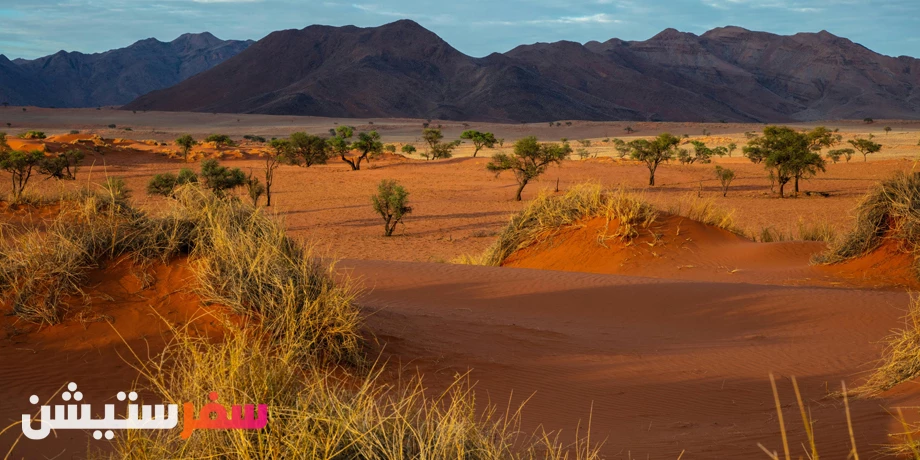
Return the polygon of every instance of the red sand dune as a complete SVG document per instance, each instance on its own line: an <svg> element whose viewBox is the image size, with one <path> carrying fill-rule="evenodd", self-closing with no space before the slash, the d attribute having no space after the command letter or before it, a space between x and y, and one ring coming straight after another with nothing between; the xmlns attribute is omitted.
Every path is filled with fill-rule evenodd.
<svg viewBox="0 0 920 460"><path fill-rule="evenodd" d="M480 396L504 407L510 397L516 405L533 394L524 411L525 430L533 429L539 423L573 437L577 426L592 417L592 439L607 439L603 452L612 457L674 459L685 449L684 458L760 458L757 442L781 451L780 436L767 373L777 374L791 444L799 457L805 440L789 377L796 376L814 416L818 447L825 458L846 458L848 436L842 402L824 397L845 379L851 387L881 354L880 340L899 324L909 297L903 292L874 290L683 281L558 271L437 264L346 260L340 264L365 280L368 291L360 301L370 315L369 325L391 360L419 367L436 387L470 368ZM920 395L915 388L906 387L884 398L851 402L858 446L863 457L891 440L886 435L900 429L888 410L894 406L917 405Z"/></svg>
<svg viewBox="0 0 920 460"><path fill-rule="evenodd" d="M192 274L182 259L168 266L157 264L147 270L151 285L145 287L136 275L141 269L126 260L92 272L85 284L88 304L87 313L82 319L71 316L62 324L50 327L40 327L18 321L12 316L0 316L0 386L5 394L0 400L0 426L5 427L20 420L20 414L36 413L38 409L27 401L31 394L39 395L41 401L52 400L57 404L62 383L76 382L86 401L99 411L94 417L100 417L103 404L116 402L115 393L136 388L140 373L133 367L141 364L131 350L144 362L160 352L171 335L165 321L179 326L192 322L193 330L218 338L221 330L218 320L207 312L214 307L201 307L199 297L191 292ZM0 436L0 454L6 455L8 448L18 442L10 458L84 458L89 448L108 450L110 442L93 440L90 431L60 431L43 440L30 440L24 437L20 428L15 426ZM147 395L156 405L162 402L158 396ZM80 305L84 299L74 299Z"/></svg>
<svg viewBox="0 0 920 460"><path fill-rule="evenodd" d="M606 219L598 217L547 235L545 239L508 257L502 265L512 267L629 275L673 279L789 285L840 285L870 287L918 286L913 269L913 257L898 248L892 240L869 255L845 263L826 266L809 264L812 256L826 249L825 243L796 241L767 243L758 243L725 230L678 216L663 216L639 237L627 244L615 238L599 243L599 235L613 232L617 222L610 222L610 231L606 231Z"/></svg>

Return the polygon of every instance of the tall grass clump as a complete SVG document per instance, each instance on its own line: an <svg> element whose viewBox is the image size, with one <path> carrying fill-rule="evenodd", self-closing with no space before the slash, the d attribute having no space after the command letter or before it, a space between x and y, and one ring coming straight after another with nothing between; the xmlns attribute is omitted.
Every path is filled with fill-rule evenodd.
<svg viewBox="0 0 920 460"><path fill-rule="evenodd" d="M708 198L701 198L693 194L687 194L678 199L676 203L669 208L668 213L672 215L681 216L688 218L692 220L729 231L734 233L741 234L742 232L735 227L734 211L728 211L718 206L714 199Z"/></svg>
<svg viewBox="0 0 920 460"><path fill-rule="evenodd" d="M593 217L604 217L608 222L616 221L616 227L611 234L603 236L627 239L634 238L639 235L640 229L646 228L654 222L658 214L652 206L635 195L624 190L606 191L596 184L581 184L573 187L562 196L555 197L543 191L520 212L512 216L511 221L499 235L498 239L478 260L484 265L498 266L511 254L532 244L565 227L577 224L581 219Z"/></svg>
<svg viewBox="0 0 920 460"><path fill-rule="evenodd" d="M920 251L920 193L920 173L909 173L899 172L893 178L883 181L868 193L856 207L856 223L855 228L827 251L814 259L818 263L835 263L862 256L879 247L886 238L897 239L905 249L917 256Z"/></svg>
<svg viewBox="0 0 920 460"><path fill-rule="evenodd" d="M0 244L0 300L12 308L14 314L27 321L54 325L62 320L68 298L82 293L80 286L87 272L105 260L129 255L138 260L170 257L187 244L189 226L180 220L152 219L129 206L123 184L116 180L109 180L97 190L82 190L61 198L59 212L46 229L25 231L4 239Z"/></svg>
<svg viewBox="0 0 920 460"><path fill-rule="evenodd" d="M201 294L206 300L229 307L237 313L255 317L268 333L293 337L302 350L321 349L333 359L357 360L359 344L359 312L353 305L354 293L348 286L336 283L331 265L322 263L312 250L287 237L283 223L263 211L239 200L222 198L191 184L176 191L177 208L193 225L191 259Z"/></svg>
<svg viewBox="0 0 920 460"><path fill-rule="evenodd" d="M905 326L893 332L886 340L886 347L882 357L879 362L879 367L874 371L863 385L853 390L854 394L861 396L871 396L887 390L899 384L913 379L920 375L920 295L912 293L905 321Z"/></svg>

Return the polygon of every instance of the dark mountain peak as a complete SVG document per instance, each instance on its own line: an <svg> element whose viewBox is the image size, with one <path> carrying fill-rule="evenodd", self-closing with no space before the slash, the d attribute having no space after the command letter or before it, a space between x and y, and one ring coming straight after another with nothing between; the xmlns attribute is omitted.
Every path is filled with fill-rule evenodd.
<svg viewBox="0 0 920 460"><path fill-rule="evenodd" d="M649 42L664 41L684 41L689 39L692 40L698 37L694 34L686 32L681 32L673 28L668 28L657 34L648 40Z"/></svg>
<svg viewBox="0 0 920 460"><path fill-rule="evenodd" d="M169 43L175 47L187 49L201 49L210 48L225 43L207 31L200 33L184 33Z"/></svg>

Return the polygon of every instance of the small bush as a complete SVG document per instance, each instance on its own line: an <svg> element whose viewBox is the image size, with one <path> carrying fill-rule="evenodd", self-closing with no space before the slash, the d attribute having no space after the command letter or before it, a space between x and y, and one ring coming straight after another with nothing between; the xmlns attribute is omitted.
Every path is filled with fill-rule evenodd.
<svg viewBox="0 0 920 460"><path fill-rule="evenodd" d="M114 124L110 124L106 126L111 129L116 129L116 125Z"/></svg>
<svg viewBox="0 0 920 460"><path fill-rule="evenodd" d="M231 169L220 165L218 161L213 159L202 161L200 175L201 181L205 187L209 189L218 196L223 196L226 191L245 185L246 181L246 175L238 168Z"/></svg>
<svg viewBox="0 0 920 460"><path fill-rule="evenodd" d="M378 184L377 193L371 197L374 210L383 218L385 226L385 236L391 236L396 227L402 220L404 216L412 212L412 208L408 204L408 192L394 180L383 180Z"/></svg>

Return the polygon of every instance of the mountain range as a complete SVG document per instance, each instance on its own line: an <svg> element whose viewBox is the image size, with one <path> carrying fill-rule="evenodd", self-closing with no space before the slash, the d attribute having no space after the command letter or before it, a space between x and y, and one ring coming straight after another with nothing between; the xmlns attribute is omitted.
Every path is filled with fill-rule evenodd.
<svg viewBox="0 0 920 460"><path fill-rule="evenodd" d="M152 38L139 41L125 48L94 54L61 51L55 54L32 60L17 59L12 61L0 54L0 100L15 105L31 105L49 107L94 107L108 105L122 105L154 90L172 86L196 74L211 68L247 48L253 41L220 40L208 32L197 34L184 34L170 42L162 42Z"/></svg>
<svg viewBox="0 0 920 460"><path fill-rule="evenodd" d="M570 42L536 43L479 58L466 55L412 20L402 20L376 27L320 26L273 32L257 42L222 42L209 34L182 37L168 44L146 39L130 47L96 55L61 53L32 61L9 61L0 56L0 95L44 92L60 106L95 106L132 100L123 109L359 117L400 117L511 122L541 122L566 119L605 120L785 122L831 119L894 118L920 118L920 59L885 56L825 31L786 36L731 27L716 28L700 35L667 29L645 41ZM119 71L74 72L58 61L71 62L78 58L117 67ZM55 88L55 81L73 79L78 89ZM168 54L169 66L161 61Z"/></svg>

